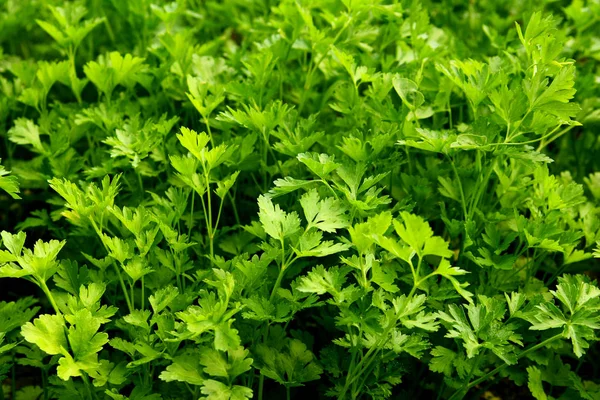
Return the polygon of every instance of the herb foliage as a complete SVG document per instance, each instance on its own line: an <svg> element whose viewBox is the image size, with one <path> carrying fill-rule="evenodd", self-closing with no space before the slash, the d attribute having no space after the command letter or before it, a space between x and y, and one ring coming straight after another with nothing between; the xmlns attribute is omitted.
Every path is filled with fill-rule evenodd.
<svg viewBox="0 0 600 400"><path fill-rule="evenodd" d="M600 399L597 338L600 327L600 290L596 282L600 244L600 7L598 0L540 1L229 0L225 2L187 0L25 1L0 1L0 210L1 235L0 268L0 399L203 399L216 400L329 398L346 399L433 398L452 400L494 395L539 399Z"/></svg>

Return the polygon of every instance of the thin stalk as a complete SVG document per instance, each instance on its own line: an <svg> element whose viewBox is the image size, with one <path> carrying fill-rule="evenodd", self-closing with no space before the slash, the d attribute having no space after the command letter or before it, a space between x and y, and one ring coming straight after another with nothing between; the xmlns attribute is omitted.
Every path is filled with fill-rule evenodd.
<svg viewBox="0 0 600 400"><path fill-rule="evenodd" d="M214 229L215 235L218 228L221 215L222 215L222 211L225 197L223 197L220 202L217 218L215 224Z"/></svg>
<svg viewBox="0 0 600 400"><path fill-rule="evenodd" d="M144 189L143 180L141 174L137 173L136 174L138 179L138 183L140 187L140 190L143 197Z"/></svg>
<svg viewBox="0 0 600 400"><path fill-rule="evenodd" d="M538 145L537 151L539 152L546 146L559 138L566 133L572 129L575 125L570 125L570 126L557 133L556 135L547 141L543 140L541 141L539 147Z"/></svg>
<svg viewBox="0 0 600 400"><path fill-rule="evenodd" d="M263 186L262 190L264 194L265 193L267 192L267 186L268 178L267 180L268 168L268 157L269 139L265 133L263 133L263 162L264 164L262 177L263 179Z"/></svg>
<svg viewBox="0 0 600 400"><path fill-rule="evenodd" d="M0 381L0 400L5 400L5 394L4 396L3 386ZM13 398L12 396L11 394L11 398Z"/></svg>
<svg viewBox="0 0 600 400"><path fill-rule="evenodd" d="M350 337L350 342L352 346L351 352L352 351L350 364L348 370L350 375L350 371L352 371L354 367L356 362L357 348L354 344L354 340L352 336L352 328L350 324L347 324L348 332L348 333ZM360 340L360 335L359 338ZM349 376L348 374L347 377Z"/></svg>
<svg viewBox="0 0 600 400"><path fill-rule="evenodd" d="M208 171L205 171L206 190L207 200L207 217L206 221L207 225L207 229L209 237L209 244L211 264L214 257L214 234L212 220L212 203L210 189L210 180L209 176Z"/></svg>
<svg viewBox="0 0 600 400"><path fill-rule="evenodd" d="M381 336L379 342L369 349L365 355L361 359L352 372L349 371L346 377L346 381L342 390L338 396L338 400L344 400L347 391L353 383L369 370L369 368L374 359L372 356L376 352L382 349L388 339L389 335L396 326L398 320L395 320L387 327ZM422 260L423 259L419 258L416 270L410 261L409 265L413 274L413 287L408 296L409 301L416 291L418 284L423 281L418 278L417 274L421 267ZM424 279L426 279L432 275L430 274ZM355 371L359 371L356 374Z"/></svg>
<svg viewBox="0 0 600 400"><path fill-rule="evenodd" d="M377 359L385 358L389 357L390 353L394 354L391 352L386 355L382 353L381 357L375 357L370 361L368 366L361 375L361 378L357 385L353 385L353 387L356 386L352 391L352 398L354 399L358 398L361 392L361 389L365 384L371 372L377 364L373 364L373 361Z"/></svg>
<svg viewBox="0 0 600 400"><path fill-rule="evenodd" d="M381 341L369 349L365 355L357 365L355 370L358 370L358 373L352 373L353 377L349 378L350 374L347 375L346 382L339 395L337 400L344 400L346 393L355 380L361 376L362 372L366 370L371 361L369 359L374 352L380 350L380 346L384 345L385 341ZM385 339L389 335L396 324L392 323L384 332L381 337Z"/></svg>
<svg viewBox="0 0 600 400"><path fill-rule="evenodd" d="M123 293L128 307L129 312L132 313L134 309L134 308L130 299L128 293L125 283L121 275L119 267L117 266L115 262L111 263L115 269L116 272L119 279L122 290Z"/></svg>
<svg viewBox="0 0 600 400"><path fill-rule="evenodd" d="M47 370L43 368L41 372L42 372L42 376L43 392L43 398L44 400L48 400L48 375Z"/></svg>
<svg viewBox="0 0 600 400"><path fill-rule="evenodd" d="M475 211L479 203L484 192L488 185L490 178L495 166L496 160L495 158L493 162L489 167L483 179L479 185L477 191L475 195L471 200L469 210L469 219L472 219Z"/></svg>
<svg viewBox="0 0 600 400"><path fill-rule="evenodd" d="M191 238L191 234L193 226L194 220L193 216L194 212L194 204L195 194L195 190L192 190L191 210L190 211L190 221L188 229L188 238Z"/></svg>
<svg viewBox="0 0 600 400"><path fill-rule="evenodd" d="M17 390L16 385L16 357L14 351L12 354L12 360L11 381L11 400L16 398L16 394ZM2 386L1 383L0 386Z"/></svg>
<svg viewBox="0 0 600 400"><path fill-rule="evenodd" d="M90 400L94 400L95 398L91 386L91 384L87 375L85 372L82 372L82 375L81 375L85 385L86 389L88 395Z"/></svg>
<svg viewBox="0 0 600 400"><path fill-rule="evenodd" d="M73 80L73 81L78 80L77 74L76 71L76 65L75 57L77 49L75 46L71 46L68 51L68 55L70 67L70 73ZM71 88L73 93L77 100L78 104L82 104L82 99L79 93L76 89L73 83Z"/></svg>
<svg viewBox="0 0 600 400"><path fill-rule="evenodd" d="M193 395L195 394L191 387L189 383L185 382L185 385L189 392Z"/></svg>
<svg viewBox="0 0 600 400"><path fill-rule="evenodd" d="M230 190L228 193L232 207L233 213L234 213L234 217L238 226L241 226L241 224L237 208L235 200L235 194L232 194Z"/></svg>
<svg viewBox="0 0 600 400"><path fill-rule="evenodd" d="M145 308L145 283L144 276L142 276L141 279L141 309L144 310Z"/></svg>
<svg viewBox="0 0 600 400"><path fill-rule="evenodd" d="M39 284L41 288L47 297L51 304L56 314L61 315L61 313L45 281L41 280L40 279Z"/></svg>
<svg viewBox="0 0 600 400"><path fill-rule="evenodd" d="M492 377L502 370L508 366L508 364L502 364L493 370L489 372L483 376L471 382L463 388L458 390L452 396L449 400L453 400L458 398L467 391L473 387L483 382ZM518 360L524 357L528 354L538 349L543 347L556 340L562 337L562 332L552 337L527 349L521 353L517 356L517 360Z"/></svg>
<svg viewBox="0 0 600 400"><path fill-rule="evenodd" d="M419 279L419 274L422 262L422 258L420 256L418 262L416 270L416 272L412 266L412 262L410 263L409 264L413 273L413 286L410 292L409 293L408 298L412 298L412 297L415 293L422 280Z"/></svg>
<svg viewBox="0 0 600 400"><path fill-rule="evenodd" d="M130 313L134 311L129 298L126 287L120 272L119 268L113 260L112 264L116 272L119 279L122 290ZM103 228L99 229L94 220L90 217L90 223L100 239L102 244L108 254L109 251L103 239L102 229ZM101 220L101 228L103 225L103 214Z"/></svg>
<svg viewBox="0 0 600 400"><path fill-rule="evenodd" d="M282 280L286 270L297 258L292 255L286 260L285 257L285 243L283 239L280 240L282 249L282 253L280 270L278 276L270 294L269 301L271 303L274 297L277 290L281 285ZM263 400L264 382L264 375L261 374L259 378L258 400ZM269 323L267 323L264 328L263 337L267 338L269 327Z"/></svg>
<svg viewBox="0 0 600 400"><path fill-rule="evenodd" d="M461 197L461 202L465 220L465 222L469 220L469 216L467 210L466 202L461 180L453 160L450 159L450 163L456 177Z"/></svg>
<svg viewBox="0 0 600 400"><path fill-rule="evenodd" d="M215 146L211 130L208 118L203 116L203 121L206 126L208 135L210 139L211 147L212 148L216 147Z"/></svg>
<svg viewBox="0 0 600 400"><path fill-rule="evenodd" d="M312 81L313 75L323 60L327 56L328 52L325 52L320 56L316 62L312 62L316 59L311 56L311 61L308 70L304 84L300 102L298 110L298 116L300 116L304 108L307 99L307 95L312 85ZM342 33L347 29L349 25L353 18L349 18L334 38L331 44L334 45L339 39ZM311 52L315 50L312 48Z"/></svg>
<svg viewBox="0 0 600 400"><path fill-rule="evenodd" d="M280 286L286 269L287 268L285 258L285 244L284 239L280 239L282 255L281 264L280 271L279 271L277 279L273 288L270 295L269 302L273 302L272 301L277 290Z"/></svg>
<svg viewBox="0 0 600 400"><path fill-rule="evenodd" d="M264 382L264 375L260 374L259 380L258 399L259 400L263 400Z"/></svg>

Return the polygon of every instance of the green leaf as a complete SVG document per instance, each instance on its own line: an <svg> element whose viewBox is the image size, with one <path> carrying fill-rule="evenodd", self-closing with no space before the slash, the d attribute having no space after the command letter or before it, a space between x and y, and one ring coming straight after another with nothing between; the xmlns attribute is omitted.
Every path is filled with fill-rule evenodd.
<svg viewBox="0 0 600 400"><path fill-rule="evenodd" d="M441 237L433 236L433 232L427 222L419 216L402 211L401 215L403 222L394 220L394 226L397 233L403 241L407 243L416 253L421 258L426 255L435 255L448 258L454 254L448 248L448 244Z"/></svg>
<svg viewBox="0 0 600 400"><path fill-rule="evenodd" d="M271 199L263 195L258 198L259 214L259 218L265 232L274 239L281 240L297 233L300 229L300 220L296 212L286 213L278 205L274 205Z"/></svg>
<svg viewBox="0 0 600 400"><path fill-rule="evenodd" d="M367 222L359 223L348 229L352 243L357 247L358 251L364 253L372 246L376 239L384 235L388 229L392 222L392 216L390 212L383 212L369 218Z"/></svg>
<svg viewBox="0 0 600 400"><path fill-rule="evenodd" d="M250 388L243 386L235 385L229 386L217 381L209 379L205 381L201 390L202 394L207 395L206 400L244 400L252 398L254 392Z"/></svg>
<svg viewBox="0 0 600 400"><path fill-rule="evenodd" d="M308 180L303 180L297 179L290 177L286 177L282 179L276 179L274 182L275 187L270 190L269 195L270 197L274 198L282 195L287 194L300 189L313 187L317 185L320 181Z"/></svg>
<svg viewBox="0 0 600 400"><path fill-rule="evenodd" d="M20 193L18 179L14 176L7 176L12 171L6 170L4 166L0 165L0 188L10 195L14 199L18 199L22 198L17 194Z"/></svg>
<svg viewBox="0 0 600 400"><path fill-rule="evenodd" d="M254 359L248 357L249 351L240 346L237 349L232 349L227 351L226 355L222 352L211 349L207 349L203 351L200 357L200 364L204 366L204 372L211 376L225 378L231 381L250 369Z"/></svg>
<svg viewBox="0 0 600 400"><path fill-rule="evenodd" d="M42 315L33 321L33 323L29 322L22 326L21 333L27 342L37 345L42 350L48 354L52 355L67 354L68 345L65 333L66 328L64 318L60 315Z"/></svg>
<svg viewBox="0 0 600 400"><path fill-rule="evenodd" d="M450 376L454 368L453 366L455 358L457 356L455 352L442 346L437 346L430 352L433 357L429 365L429 369L434 372L438 372L442 373L447 376Z"/></svg>
<svg viewBox="0 0 600 400"><path fill-rule="evenodd" d="M26 239L26 233L22 231L16 234L12 234L6 231L2 231L0 234L4 247L6 247L15 258L9 261L16 261L20 255L21 257L23 247Z"/></svg>
<svg viewBox="0 0 600 400"><path fill-rule="evenodd" d="M456 267L451 266L449 261L445 259L442 259L438 267L434 273L442 276L450 281L456 291L466 300L470 303L473 303L472 298L474 295L465 288L469 286L468 282L461 283L454 277L467 274L469 272Z"/></svg>
<svg viewBox="0 0 600 400"><path fill-rule="evenodd" d="M299 238L297 246L294 250L298 257L323 257L348 250L350 246L347 244L339 243L335 243L332 241L322 241L323 232L317 231L307 231Z"/></svg>
<svg viewBox="0 0 600 400"><path fill-rule="evenodd" d="M540 370L536 367L531 366L527 368L528 378L528 386L531 393L535 399L540 400L547 400L548 398L543 388L542 381L542 375Z"/></svg>
<svg viewBox="0 0 600 400"><path fill-rule="evenodd" d="M240 171L237 171L230 175L226 178L217 182L217 188L215 192L223 201L227 194L233 186L239 175Z"/></svg>
<svg viewBox="0 0 600 400"><path fill-rule="evenodd" d="M153 294L149 297L149 301L153 310L155 314L159 313L167 307L176 299L179 294L178 289L172 286L167 286L167 287L160 289Z"/></svg>
<svg viewBox="0 0 600 400"><path fill-rule="evenodd" d="M198 133L192 130L185 127L181 127L181 133L177 135L177 137L181 145L185 148L200 161L204 161L205 157L205 146L210 142L210 137L204 132Z"/></svg>
<svg viewBox="0 0 600 400"><path fill-rule="evenodd" d="M316 362L312 353L303 342L296 339L287 339L284 351L278 351L271 347L261 344L258 345L256 351L260 360L260 370L262 374L278 382L283 385L290 387L301 386L305 382L319 379L322 369Z"/></svg>
<svg viewBox="0 0 600 400"><path fill-rule="evenodd" d="M218 325L214 330L215 335L214 339L214 343L215 349L222 351L228 351L233 349L237 349L241 345L241 340L237 330L231 327L231 326L234 321L231 319Z"/></svg>
<svg viewBox="0 0 600 400"><path fill-rule="evenodd" d="M321 295L327 293L335 296L340 292L345 281L345 275L338 267L334 267L326 269L324 266L320 265L311 270L306 276L301 278L296 288L299 291L306 293L313 293Z"/></svg>
<svg viewBox="0 0 600 400"><path fill-rule="evenodd" d="M20 118L15 121L14 125L8 132L8 136L11 141L20 145L31 146L32 150L40 154L46 154L47 151L41 140L39 127L32 121L28 119Z"/></svg>
<svg viewBox="0 0 600 400"><path fill-rule="evenodd" d="M75 261L65 260L60 263L58 271L53 277L56 286L74 295L78 295L80 287L89 282L89 272L87 267L79 267Z"/></svg>
<svg viewBox="0 0 600 400"><path fill-rule="evenodd" d="M192 385L201 385L204 383L204 379L201 374L200 367L197 356L190 354L175 357L170 365L160 373L159 378L166 382L171 382L176 381L181 382L185 382Z"/></svg>
<svg viewBox="0 0 600 400"><path fill-rule="evenodd" d="M349 223L345 210L339 201L331 197L321 200L317 190L313 189L303 195L300 199L300 203L304 211L306 219L308 223L307 230L314 226L316 228L326 232L335 233L337 229L341 229L347 227Z"/></svg>
<svg viewBox="0 0 600 400"><path fill-rule="evenodd" d="M543 330L563 328L563 337L571 340L576 357L582 357L589 345L589 340L595 340L594 330L600 329L600 289L589 283L583 275L566 275L559 278L556 291L551 291L552 295L562 303L563 311L552 302L548 302L537 305L535 310L524 316L531 324L530 330Z"/></svg>
<svg viewBox="0 0 600 400"><path fill-rule="evenodd" d="M325 179L335 170L341 166L334 161L334 157L326 154L310 153L302 153L297 155L297 159L308 167L310 171L311 171L321 179Z"/></svg>
<svg viewBox="0 0 600 400"><path fill-rule="evenodd" d="M67 316L67 318L72 325L68 330L68 338L71 351L76 361L86 362L95 361L97 355L108 341L108 334L103 332L98 332L101 325L100 320L94 316L88 309L77 310L72 316Z"/></svg>

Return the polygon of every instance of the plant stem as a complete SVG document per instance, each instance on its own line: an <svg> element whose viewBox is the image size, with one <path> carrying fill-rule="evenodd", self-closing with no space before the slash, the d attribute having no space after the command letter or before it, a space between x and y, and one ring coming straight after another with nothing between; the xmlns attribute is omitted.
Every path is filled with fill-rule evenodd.
<svg viewBox="0 0 600 400"><path fill-rule="evenodd" d="M228 194L232 206L234 217L238 226L242 225L241 224L237 208L235 202L235 195L230 192L232 191L229 191Z"/></svg>
<svg viewBox="0 0 600 400"><path fill-rule="evenodd" d="M12 360L11 381L11 400L15 399L17 390L16 387L16 357L14 351L12 354Z"/></svg>
<svg viewBox="0 0 600 400"><path fill-rule="evenodd" d="M113 262L113 267L114 267L120 282L121 287L125 297L129 312L132 313L134 309L130 299L128 293L126 286L122 277L120 273L120 269L119 268L116 264L117 263Z"/></svg>
<svg viewBox="0 0 600 400"><path fill-rule="evenodd" d="M41 280L38 283L50 302L56 314L61 315L61 313L45 281Z"/></svg>
<svg viewBox="0 0 600 400"><path fill-rule="evenodd" d="M465 222L469 221L469 216L467 210L466 202L464 192L459 174L454 163L454 160L450 159L450 163L455 175L458 185L461 197L461 201Z"/></svg>
<svg viewBox="0 0 600 400"><path fill-rule="evenodd" d="M353 383L369 370L370 366L374 359L370 359L374 353L382 349L388 339L389 334L391 333L396 326L398 319L392 321L382 334L379 341L375 345L371 347L356 366L353 371L349 371L343 388L338 396L338 400L344 400L347 391ZM418 280L418 271L420 271L422 259L419 256L419 260L416 271L410 261L409 264L413 273L414 283L412 288L407 298L410 301L416 291L417 286L422 280ZM427 279L431 274L423 279ZM355 371L359 371L356 374Z"/></svg>
<svg viewBox="0 0 600 400"><path fill-rule="evenodd" d="M143 181L141 174L137 173L136 173L138 180L138 184L139 184L142 197L143 197L144 192L144 188Z"/></svg>
<svg viewBox="0 0 600 400"><path fill-rule="evenodd" d="M210 139L211 147L212 148L216 147L215 146L211 130L209 122L208 117L203 117L203 122L205 123L207 130L208 135Z"/></svg>
<svg viewBox="0 0 600 400"><path fill-rule="evenodd" d="M207 200L207 218L206 220L209 239L209 245L210 255L211 265L214 258L214 231L212 221L212 204L210 188L210 181L209 172L205 171L206 190Z"/></svg>
<svg viewBox="0 0 600 400"><path fill-rule="evenodd" d="M264 375L260 374L259 381L258 396L258 400L262 400L263 399L264 381Z"/></svg>
<svg viewBox="0 0 600 400"><path fill-rule="evenodd" d="M141 279L141 309L144 310L145 308L145 283L144 276L142 276Z"/></svg>
<svg viewBox="0 0 600 400"><path fill-rule="evenodd" d="M190 221L188 227L188 239L191 239L191 234L193 226L194 220L193 213L194 215L194 206L195 194L195 190L192 190L191 210L190 211Z"/></svg>
<svg viewBox="0 0 600 400"><path fill-rule="evenodd" d="M493 370L489 372L483 376L471 382L463 388L458 390L451 396L449 400L459 399L461 394L465 395L468 390L492 377L502 370L508 366L508 364L502 364ZM517 356L517 360L518 360L524 357L528 354L542 347L543 347L556 340L562 338L562 333L560 333L547 339L542 342L535 345L527 349L521 353Z"/></svg>
<svg viewBox="0 0 600 400"><path fill-rule="evenodd" d="M42 369L42 376L43 392L44 400L48 400L48 376L47 371L46 369Z"/></svg>
<svg viewBox="0 0 600 400"><path fill-rule="evenodd" d="M94 400L95 398L95 396L93 394L93 393L90 382L86 373L82 371L82 375L81 375L86 387L88 394L90 400Z"/></svg>

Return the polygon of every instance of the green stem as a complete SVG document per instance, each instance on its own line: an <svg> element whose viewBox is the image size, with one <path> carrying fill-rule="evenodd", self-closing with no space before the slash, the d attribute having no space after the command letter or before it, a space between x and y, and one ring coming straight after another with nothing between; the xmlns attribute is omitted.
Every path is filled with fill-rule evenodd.
<svg viewBox="0 0 600 400"><path fill-rule="evenodd" d="M144 276L142 276L141 279L141 309L144 310L145 308L145 283Z"/></svg>
<svg viewBox="0 0 600 400"><path fill-rule="evenodd" d="M194 212L194 206L195 194L195 190L192 190L192 197L190 215L190 220L188 230L188 239L191 239L191 234L193 226L194 218L193 216Z"/></svg>
<svg viewBox="0 0 600 400"><path fill-rule="evenodd" d="M338 400L344 400L346 393L352 384L364 374L368 371L373 360L372 355L383 347L387 341L389 335L396 326L398 319L392 321L382 334L379 341L372 347L368 351L356 366L353 371L349 371L343 388L338 396ZM413 277L413 287L408 296L409 302L416 291L418 284L423 281L418 279L418 274L421 268L422 258L419 257L419 259L416 270L410 261L409 264ZM433 275L429 274L424 280ZM355 371L359 371L356 374Z"/></svg>
<svg viewBox="0 0 600 400"><path fill-rule="evenodd" d="M451 396L449 400L459 399L462 393L463 396L468 390L492 377L505 368L509 366L508 364L502 364L493 370L489 372L483 376L471 382L464 388L460 389ZM517 360L518 360L524 357L528 354L538 349L543 347L556 340L562 338L562 333L560 333L547 339L542 342L535 345L527 349L521 353L517 356Z"/></svg>
<svg viewBox="0 0 600 400"><path fill-rule="evenodd" d="M144 189L143 180L141 174L137 173L136 173L138 180L138 184L139 182L140 190L143 197Z"/></svg>
<svg viewBox="0 0 600 400"><path fill-rule="evenodd" d="M82 375L81 375L86 387L87 392L90 400L94 400L96 398L94 397L92 389L91 384L87 375L85 372L82 372Z"/></svg>
<svg viewBox="0 0 600 400"><path fill-rule="evenodd" d="M133 310L133 308L130 301L125 284L122 277L120 273L120 269L113 260L112 264L116 272L120 282L120 284L127 304L130 314ZM93 228L100 239L103 246L108 254L109 252L107 247L104 242L103 237L102 228L99 229L94 220L90 217L90 222ZM103 225L103 215L102 213L101 222L101 228Z"/></svg>
<svg viewBox="0 0 600 400"><path fill-rule="evenodd" d="M232 207L232 208L235 220L236 220L236 224L239 226L241 226L241 222L239 216L235 200L235 194L232 194L230 190L228 193Z"/></svg>
<svg viewBox="0 0 600 400"><path fill-rule="evenodd" d="M205 124L207 128L207 132L209 136L211 145L211 148L214 148L215 146L211 130L208 118L203 116L203 121Z"/></svg>
<svg viewBox="0 0 600 400"><path fill-rule="evenodd" d="M128 293L125 283L121 275L119 267L117 266L115 262L112 263L112 264L117 274L122 290L123 293L128 307L129 312L132 313L134 309L130 299Z"/></svg>
<svg viewBox="0 0 600 400"><path fill-rule="evenodd" d="M51 304L56 314L61 315L61 313L45 281L41 280L40 279L39 284L39 285L47 297Z"/></svg>
<svg viewBox="0 0 600 400"><path fill-rule="evenodd" d="M461 197L461 201L465 222L469 221L469 216L467 210L466 202L464 193L460 177L454 163L454 160L450 159L450 163L455 175L458 185Z"/></svg>
<svg viewBox="0 0 600 400"><path fill-rule="evenodd" d="M206 190L207 200L207 217L206 221L207 225L207 229L209 237L209 244L211 264L214 257L214 231L212 221L212 204L210 188L210 180L208 171L205 171Z"/></svg>
<svg viewBox="0 0 600 400"><path fill-rule="evenodd" d="M218 228L220 219L222 214L222 210L224 202L225 197L222 197L219 206L218 213L215 224L213 233L214 231L216 234L216 232Z"/></svg>
<svg viewBox="0 0 600 400"><path fill-rule="evenodd" d="M280 241L281 245L282 257L280 269L279 273L274 286L272 290L270 295L269 302L273 302L272 301L277 290L280 286L286 269L287 268L285 260L285 248L284 241L282 238Z"/></svg>
<svg viewBox="0 0 600 400"><path fill-rule="evenodd" d="M264 375L261 374L259 378L258 398L258 400L263 400L264 382Z"/></svg>
<svg viewBox="0 0 600 400"><path fill-rule="evenodd" d="M17 382L16 377L16 356L14 352L12 354L12 360L11 381L11 400L15 399L17 390L16 385ZM1 384L0 382L0 386L2 386Z"/></svg>
<svg viewBox="0 0 600 400"><path fill-rule="evenodd" d="M559 138L566 133L572 129L575 125L570 125L570 126L566 128L559 132L547 141L543 140L541 141L539 147L538 145L537 151L539 152L546 146Z"/></svg>
<svg viewBox="0 0 600 400"><path fill-rule="evenodd" d="M275 283L273 287L269 298L269 302L272 303L274 297L278 289L281 285L282 280L286 270L288 266L292 264L297 258L292 258L293 254L286 261L285 256L285 243L283 239L280 240L282 251L282 256L280 270L277 278ZM262 400L263 396L264 384L264 375L261 374L259 378L258 400ZM269 328L269 323L267 323L264 329L263 336L265 338L267 337Z"/></svg>
<svg viewBox="0 0 600 400"><path fill-rule="evenodd" d="M490 178L495 166L497 158L492 163L485 174L484 178L478 186L477 191L475 195L471 200L469 210L469 219L472 219L474 217L474 213L477 208L485 190L487 188Z"/></svg>

